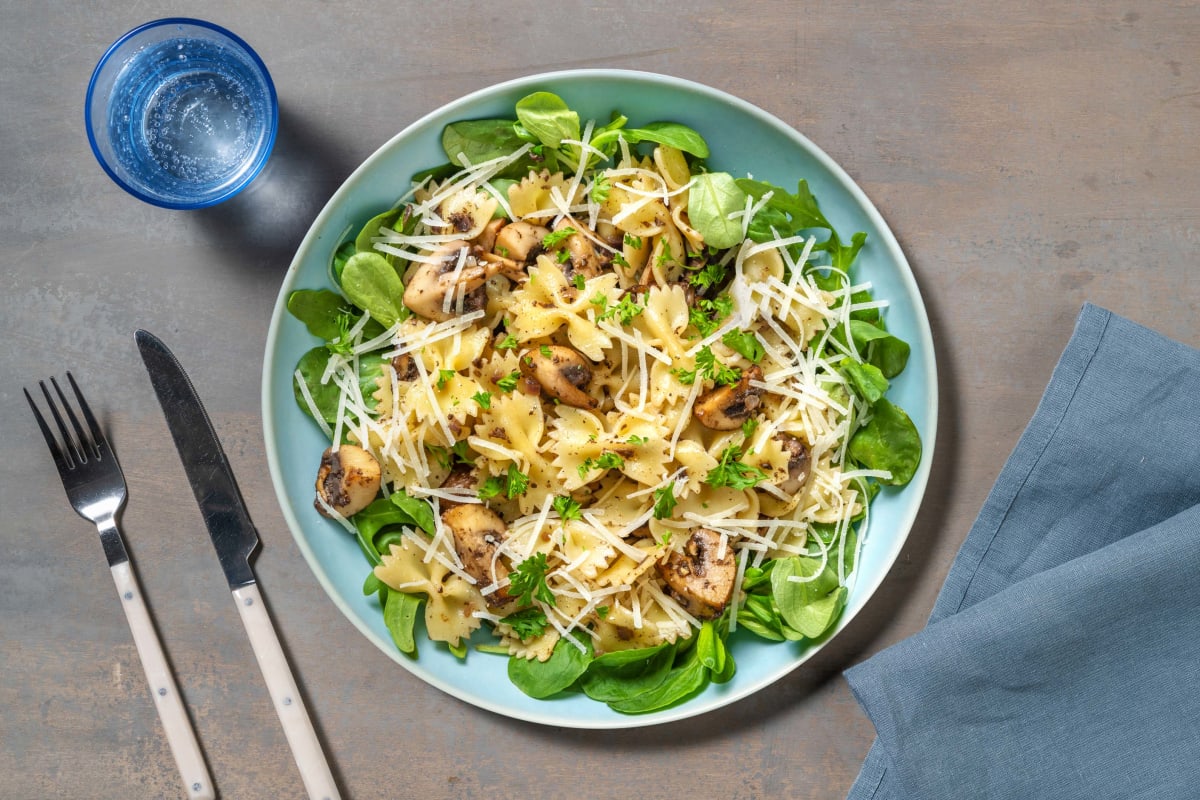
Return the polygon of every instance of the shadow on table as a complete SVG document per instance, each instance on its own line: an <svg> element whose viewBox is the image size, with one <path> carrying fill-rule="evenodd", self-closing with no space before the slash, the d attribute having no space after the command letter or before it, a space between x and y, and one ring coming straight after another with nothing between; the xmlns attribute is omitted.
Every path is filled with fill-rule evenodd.
<svg viewBox="0 0 1200 800"><path fill-rule="evenodd" d="M345 151L302 117L281 104L277 138L266 167L244 191L222 204L193 212L201 228L222 250L234 254L227 262L241 269L265 269L284 273L310 225L333 193L355 168L357 163L346 157Z"/></svg>

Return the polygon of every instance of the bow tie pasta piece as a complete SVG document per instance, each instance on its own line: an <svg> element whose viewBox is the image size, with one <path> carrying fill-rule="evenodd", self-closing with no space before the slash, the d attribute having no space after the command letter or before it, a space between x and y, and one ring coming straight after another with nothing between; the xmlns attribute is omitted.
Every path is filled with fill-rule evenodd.
<svg viewBox="0 0 1200 800"><path fill-rule="evenodd" d="M382 563L375 568L374 575L391 589L412 594L421 593L426 594L425 619L427 631L432 640L446 642L456 647L482 624L482 619L473 615L487 608L478 588L436 559L424 562L425 551L413 541L412 535L406 535L402 544L393 544L388 554L382 555Z"/></svg>

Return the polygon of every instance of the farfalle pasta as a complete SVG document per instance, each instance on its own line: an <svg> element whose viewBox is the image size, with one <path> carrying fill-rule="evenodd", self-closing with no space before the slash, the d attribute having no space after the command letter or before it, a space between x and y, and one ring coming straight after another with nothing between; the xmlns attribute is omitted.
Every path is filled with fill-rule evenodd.
<svg viewBox="0 0 1200 800"><path fill-rule="evenodd" d="M556 97L541 92L518 103L517 135L528 143L473 163L459 152L339 251L332 270L346 301L326 327L338 331L296 370L297 400L332 437L317 490L317 507L356 535L374 569L369 583L386 603L393 593L424 598L426 633L465 656L467 641L486 620L495 638L479 646L517 659L509 674L524 690L545 680L525 680L570 647L584 670L572 678L587 692L591 673L641 658L669 673L703 650L705 680L728 679L734 661L724 642L740 626L772 640L815 638L837 620L853 570L860 522L880 484L906 482L912 453L872 449L880 438L909 446L917 434L901 411L887 405L890 431L872 430L906 346L890 337L867 285L855 284L847 270L863 241L841 244L809 195L705 170L706 147L697 132L669 122L640 129L586 124L574 139L559 134L580 122ZM349 455L374 461L377 494L361 503L344 490ZM641 711L637 699L606 697L619 711ZM811 232L823 226L832 232L823 243ZM399 644L412 632L392 631Z"/></svg>

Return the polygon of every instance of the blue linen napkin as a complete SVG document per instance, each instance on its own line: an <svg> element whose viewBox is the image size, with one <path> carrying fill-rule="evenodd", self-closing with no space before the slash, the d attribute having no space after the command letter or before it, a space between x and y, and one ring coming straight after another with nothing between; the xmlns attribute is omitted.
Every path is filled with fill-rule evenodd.
<svg viewBox="0 0 1200 800"><path fill-rule="evenodd" d="M968 799L1200 798L1200 353L1093 305L1085 305L1038 408L1007 462L953 564L925 630L848 670L844 676L877 730L877 739L849 795L850 800Z"/></svg>

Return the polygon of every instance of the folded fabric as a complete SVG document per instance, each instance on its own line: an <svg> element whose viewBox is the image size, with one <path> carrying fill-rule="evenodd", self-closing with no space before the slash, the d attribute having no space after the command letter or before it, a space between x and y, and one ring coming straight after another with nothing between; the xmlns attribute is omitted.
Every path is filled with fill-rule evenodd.
<svg viewBox="0 0 1200 800"><path fill-rule="evenodd" d="M1200 353L1095 306L1086 305L1033 418L1004 467L950 570L926 629L845 672L847 681L877 730L877 739L849 796L851 800L1099 798L1200 798Z"/></svg>

